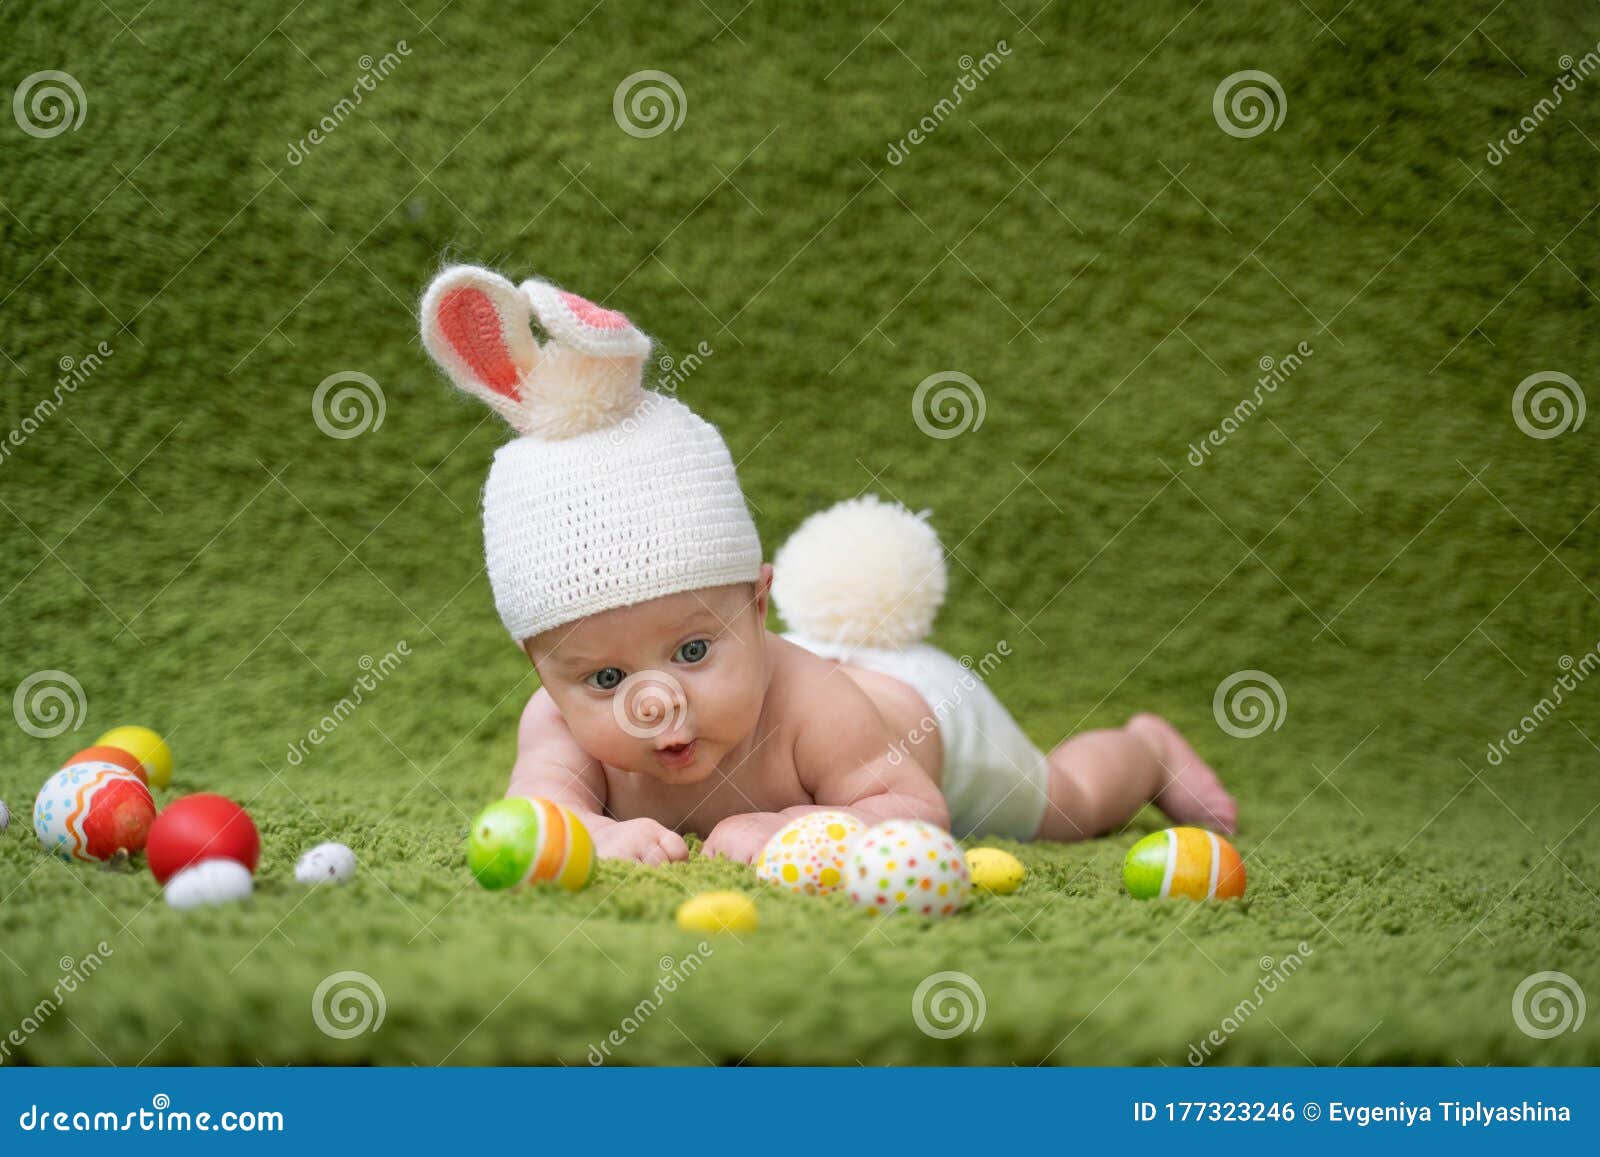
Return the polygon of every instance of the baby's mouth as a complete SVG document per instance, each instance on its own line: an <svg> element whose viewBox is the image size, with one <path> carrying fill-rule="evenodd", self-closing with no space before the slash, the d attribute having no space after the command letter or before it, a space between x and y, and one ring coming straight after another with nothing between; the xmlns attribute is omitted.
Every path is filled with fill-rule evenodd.
<svg viewBox="0 0 1600 1157"><path fill-rule="evenodd" d="M666 766L675 768L685 766L694 761L697 747L697 738L684 742L656 748L656 754L659 761Z"/></svg>

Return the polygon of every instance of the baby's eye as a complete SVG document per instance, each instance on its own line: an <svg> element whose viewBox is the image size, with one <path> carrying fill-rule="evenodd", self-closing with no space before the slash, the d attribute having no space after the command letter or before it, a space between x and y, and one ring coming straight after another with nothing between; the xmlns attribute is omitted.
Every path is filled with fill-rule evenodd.
<svg viewBox="0 0 1600 1157"><path fill-rule="evenodd" d="M702 639L695 639L682 644L678 649L675 657L680 661L688 663L696 663L702 660L708 652L709 646L708 640Z"/></svg>
<svg viewBox="0 0 1600 1157"><path fill-rule="evenodd" d="M597 671L588 676L585 681L597 688L603 690L610 690L614 689L626 678L620 669L613 667L608 667Z"/></svg>

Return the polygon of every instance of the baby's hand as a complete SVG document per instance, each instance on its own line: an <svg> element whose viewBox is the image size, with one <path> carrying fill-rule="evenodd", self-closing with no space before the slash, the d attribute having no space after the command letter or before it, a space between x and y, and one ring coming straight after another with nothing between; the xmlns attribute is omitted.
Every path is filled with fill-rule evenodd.
<svg viewBox="0 0 1600 1157"><path fill-rule="evenodd" d="M714 827L703 844L702 853L709 857L722 856L739 863L752 863L760 854L773 835L793 817L775 813L747 813L726 818Z"/></svg>
<svg viewBox="0 0 1600 1157"><path fill-rule="evenodd" d="M601 858L633 860L649 865L685 860L688 856L688 848L682 836L652 819L639 818L615 823L594 830L593 837L597 853Z"/></svg>

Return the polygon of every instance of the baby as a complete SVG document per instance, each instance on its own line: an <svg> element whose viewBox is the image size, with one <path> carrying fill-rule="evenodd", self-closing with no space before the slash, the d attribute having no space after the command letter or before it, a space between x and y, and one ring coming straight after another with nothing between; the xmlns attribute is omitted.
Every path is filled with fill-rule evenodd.
<svg viewBox="0 0 1600 1157"><path fill-rule="evenodd" d="M521 436L498 449L484 492L485 555L497 610L543 683L522 714L508 794L552 799L580 815L602 856L652 864L688 858L685 833L704 836L703 854L751 863L780 826L811 810L843 809L868 822L915 817L965 835L1071 841L1109 832L1151 801L1173 819L1232 833L1238 804L1176 729L1156 715L1135 715L1124 727L1077 734L1046 755L1036 748L970 667L924 642L945 592L944 552L926 518L868 495L810 517L767 564L728 451L718 431L670 395L642 388L650 340L623 317L539 280L515 285L488 270L459 265L440 273L422 300L423 343L456 385L500 413ZM769 598L792 630L785 636L767 631Z"/></svg>

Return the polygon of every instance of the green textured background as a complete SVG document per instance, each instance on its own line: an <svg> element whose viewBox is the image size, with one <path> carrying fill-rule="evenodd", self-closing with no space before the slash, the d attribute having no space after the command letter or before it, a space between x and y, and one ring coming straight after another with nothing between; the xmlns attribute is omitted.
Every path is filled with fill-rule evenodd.
<svg viewBox="0 0 1600 1157"><path fill-rule="evenodd" d="M1110 840L1023 849L1028 883L943 924L876 923L844 902L763 897L760 933L724 943L612 1057L621 1063L1181 1063L1303 941L1302 966L1213 1052L1220 1063L1600 1062L1596 1018L1545 1040L1518 1029L1511 1000L1523 977L1549 970L1600 996L1599 682L1585 683L1498 767L1485 754L1600 637L1595 419L1548 440L1518 430L1511 395L1530 373L1560 370L1594 391L1600 79L1590 77L1497 167L1484 155L1600 37L1594 4L1290 4L686 4L302 5L291 10L108 1L0 11L1 96L45 68L70 72L88 100L77 131L35 139L0 107L0 437L50 392L61 363L107 342L114 354L0 468L0 692L43 670L67 671L85 692L76 730L47 739L0 727L0 794L18 814L0 841L0 1035L103 939L113 953L8 1059L11 1063L581 1062L695 943L670 917L688 890L754 884L746 869L692 862L659 871L608 863L580 896L486 894L471 883L461 849L468 816L502 790L533 673L496 622L481 564L477 498L501 425L444 385L421 352L412 309L444 258L544 275L631 314L673 355L714 348L679 394L726 432L770 552L807 512L870 487L936 513L953 579L935 641L957 653L1014 648L991 681L1040 744L1150 708L1175 719L1239 794L1250 898L1227 906L1136 904L1120 892L1119 860L1155 814ZM117 722L147 722L172 736L182 790L218 789L249 803L265 841L256 897L247 906L183 914L167 909L148 874L67 867L43 856L28 831L32 795L56 762ZM1275 76L1288 100L1281 127L1245 140L1221 132L1211 102L1222 78L1248 68ZM912 421L911 393L928 374L955 370L981 384L985 420L956 438L926 438ZM915 1027L912 992L935 970L965 971L986 996L982 1027L941 1041ZM686 94L683 124L646 140L618 128L612 92L640 69L669 71ZM312 391L341 370L370 374L385 397L382 425L341 441L313 422ZM311 1016L318 982L346 969L368 974L385 995L381 1028L335 1040ZM1284 688L1277 729L1234 739L1213 718L1213 692L1241 669L1265 670ZM1301 340L1315 353L1201 468L1185 453ZM412 656L300 767L287 752L400 639ZM1000 39L1012 54L899 166L885 154ZM285 155L398 40L411 55L300 165ZM306 892L291 880L298 852L324 838L353 845L363 870L346 890Z"/></svg>

